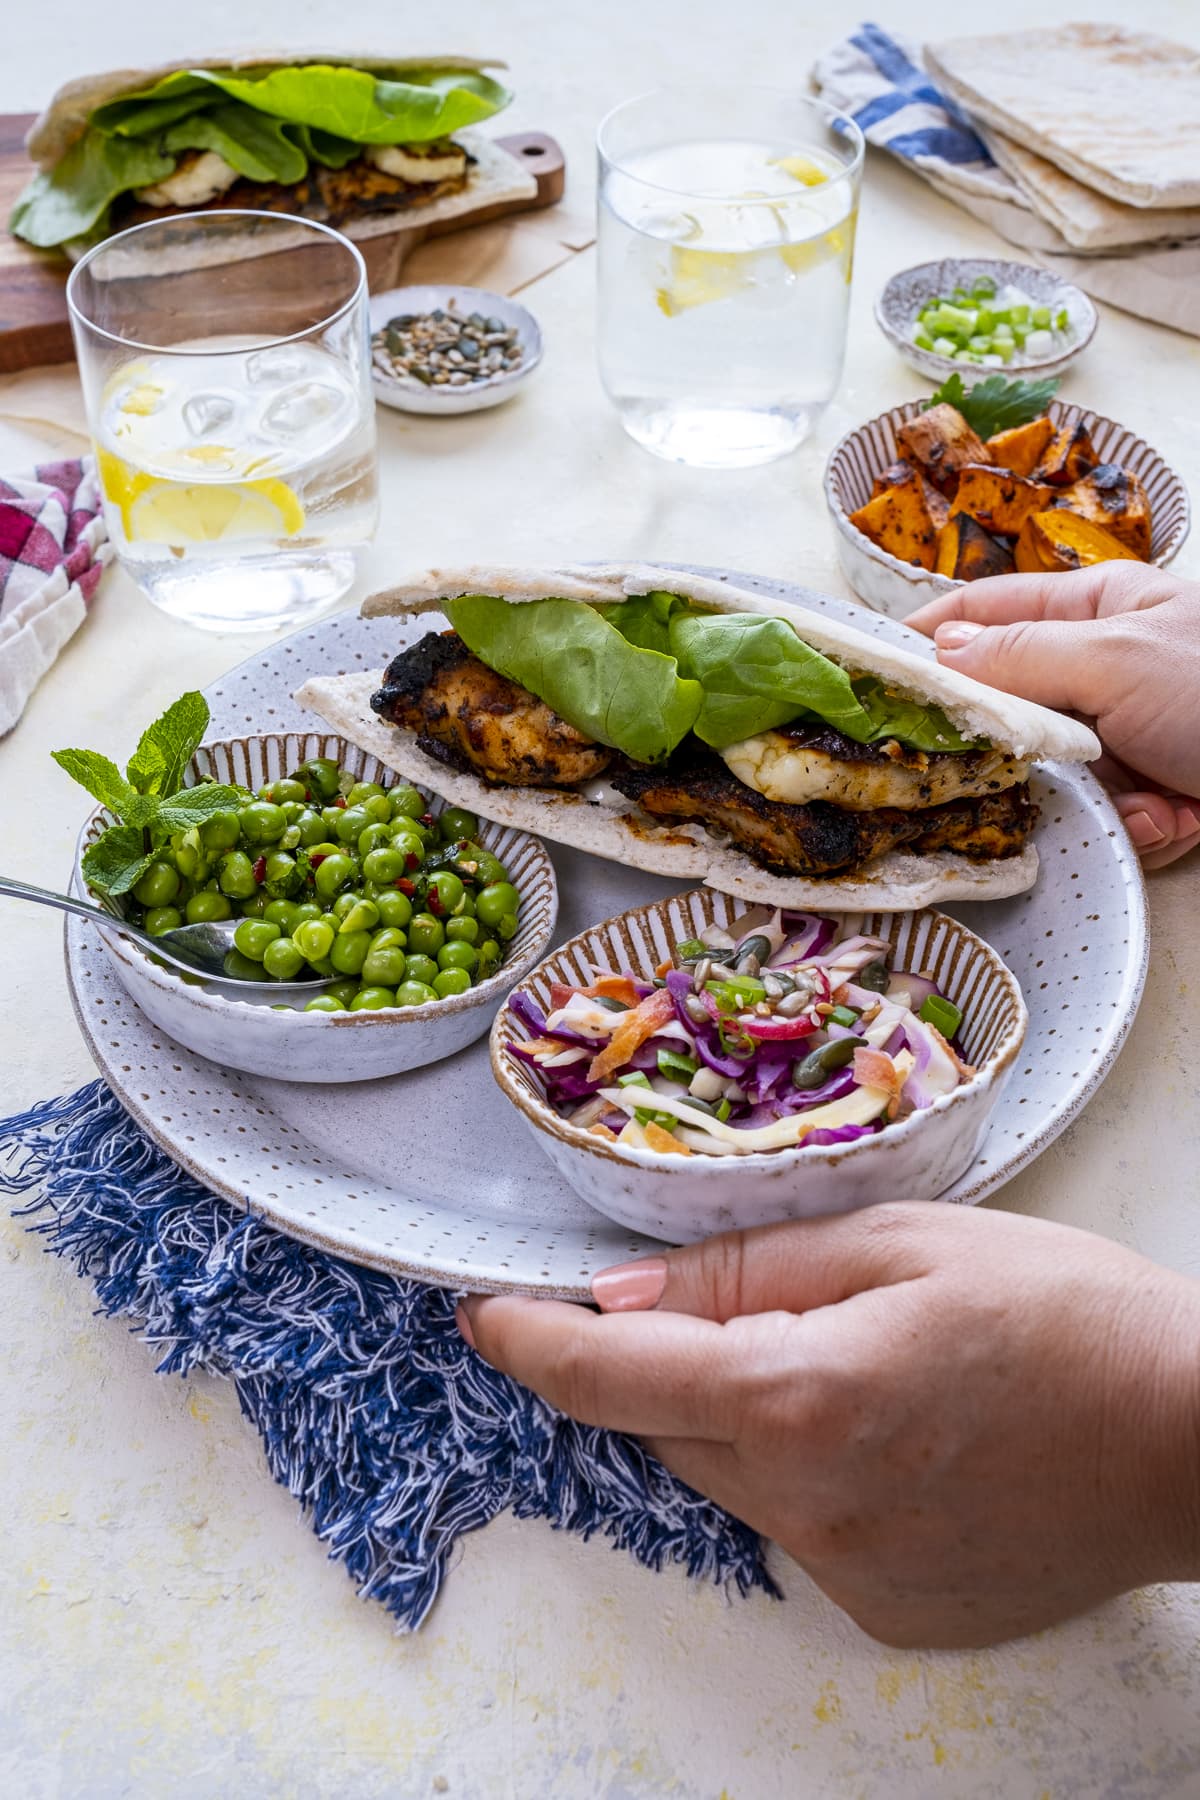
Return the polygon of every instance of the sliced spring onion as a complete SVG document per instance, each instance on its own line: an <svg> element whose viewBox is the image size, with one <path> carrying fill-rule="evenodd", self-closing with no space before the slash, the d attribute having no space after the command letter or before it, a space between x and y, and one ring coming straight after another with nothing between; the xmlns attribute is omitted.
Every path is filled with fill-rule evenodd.
<svg viewBox="0 0 1200 1800"><path fill-rule="evenodd" d="M667 1078L674 1078L689 1082L699 1069L700 1065L698 1060L685 1054L660 1047L657 1053L657 1065L660 1074Z"/></svg>
<svg viewBox="0 0 1200 1800"><path fill-rule="evenodd" d="M858 1021L861 1015L858 1011L848 1006L839 1005L834 1007L829 1015L829 1021L843 1027L849 1028L854 1026Z"/></svg>
<svg viewBox="0 0 1200 1800"><path fill-rule="evenodd" d="M954 1038L962 1022L962 1011L952 1002L938 995L929 995L921 1006L917 1016L923 1021L935 1027L948 1041Z"/></svg>

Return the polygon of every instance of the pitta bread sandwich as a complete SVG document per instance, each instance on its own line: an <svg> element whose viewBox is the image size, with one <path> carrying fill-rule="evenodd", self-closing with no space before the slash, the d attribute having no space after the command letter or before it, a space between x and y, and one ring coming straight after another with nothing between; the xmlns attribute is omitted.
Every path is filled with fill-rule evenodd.
<svg viewBox="0 0 1200 1800"><path fill-rule="evenodd" d="M1041 759L1092 760L1101 748L1084 724L980 684L824 615L725 582L659 567L583 565L558 569L471 568L430 573L366 600L363 614L413 616L397 633L405 645L386 670L312 677L296 699L400 775L488 818L648 871L689 880L777 907L908 910L939 901L1000 898L1029 888L1037 875L1029 765Z"/></svg>
<svg viewBox="0 0 1200 1800"><path fill-rule="evenodd" d="M515 159L471 129L509 104L510 94L490 73L503 64L458 56L410 59L311 53L202 59L143 71L123 70L74 80L62 87L28 133L27 148L38 170L19 198L9 222L11 232L35 246L65 250L72 257L127 226L199 210L232 208L286 213L332 225L356 240L385 235L410 216L427 222L489 203L533 197L537 184Z"/></svg>

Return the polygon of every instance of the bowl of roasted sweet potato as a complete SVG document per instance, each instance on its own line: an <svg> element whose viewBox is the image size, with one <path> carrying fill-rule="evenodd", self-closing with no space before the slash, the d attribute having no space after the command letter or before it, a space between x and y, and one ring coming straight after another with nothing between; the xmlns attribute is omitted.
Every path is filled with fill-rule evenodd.
<svg viewBox="0 0 1200 1800"><path fill-rule="evenodd" d="M849 584L869 605L901 618L933 596L967 581L1006 573L1069 570L1109 560L1134 560L1163 565L1177 553L1189 530L1190 506L1182 480L1157 451L1125 427L1082 406L1054 401L1052 383L1013 383L994 376L968 392L956 377L928 401L915 401L893 409L845 436L826 465L825 494L838 536L839 559Z"/></svg>

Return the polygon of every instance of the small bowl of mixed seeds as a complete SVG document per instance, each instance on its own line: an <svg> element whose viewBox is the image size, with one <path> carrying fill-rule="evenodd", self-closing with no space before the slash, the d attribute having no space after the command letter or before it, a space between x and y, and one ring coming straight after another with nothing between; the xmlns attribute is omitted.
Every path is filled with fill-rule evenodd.
<svg viewBox="0 0 1200 1800"><path fill-rule="evenodd" d="M401 410L429 414L459 414L496 406L511 396L542 359L541 331L531 312L513 300L485 290L440 285L399 288L372 297L370 306L373 389L382 403Z"/></svg>

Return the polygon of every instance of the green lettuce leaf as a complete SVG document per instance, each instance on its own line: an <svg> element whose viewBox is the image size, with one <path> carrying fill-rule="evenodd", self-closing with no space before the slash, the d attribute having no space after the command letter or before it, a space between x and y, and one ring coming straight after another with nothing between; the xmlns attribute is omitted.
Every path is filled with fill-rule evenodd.
<svg viewBox="0 0 1200 1800"><path fill-rule="evenodd" d="M516 605L494 597L475 595L448 601L445 612L464 641L488 666L527 688L579 730L641 762L652 763L668 755L694 725L704 696L697 682L680 678L675 658L630 642L599 610L567 600L551 599Z"/></svg>
<svg viewBox="0 0 1200 1800"><path fill-rule="evenodd" d="M96 121L105 130L138 131L137 110L140 105L191 98L206 87L278 120L307 125L358 144L391 144L435 139L486 119L508 104L511 94L490 76L471 70L406 70L394 80L382 72L317 63L252 70L181 70L168 75L147 89L124 96L98 111Z"/></svg>
<svg viewBox="0 0 1200 1800"><path fill-rule="evenodd" d="M629 642L641 648L653 650L666 655L673 654L670 638L670 622L673 614L686 605L679 597L663 592L655 592L646 595L633 597L606 610L604 615Z"/></svg>
<svg viewBox="0 0 1200 1800"><path fill-rule="evenodd" d="M225 102L179 119L164 132L160 143L166 151L176 153L191 149L217 152L242 176L257 182L298 183L307 171L307 156L289 134L289 127L281 121L234 102Z"/></svg>
<svg viewBox="0 0 1200 1800"><path fill-rule="evenodd" d="M705 698L695 728L697 735L717 749L807 714L818 717L858 741L867 741L871 723L855 696L848 674L836 664L801 641L790 624L781 619L751 615L681 612L672 619L670 637L681 671L702 683Z"/></svg>
<svg viewBox="0 0 1200 1800"><path fill-rule="evenodd" d="M192 76L181 82L175 77L175 89L156 101L144 95L124 96L99 107L91 116L89 124L108 135L146 137L154 136L184 117L219 102L220 96L207 84Z"/></svg>
<svg viewBox="0 0 1200 1800"><path fill-rule="evenodd" d="M9 220L11 232L38 247L52 247L84 235L97 224L120 193L151 184L172 173L177 158L162 153L155 145L133 139L111 138L90 128L67 152L51 172L38 171L17 199Z"/></svg>
<svg viewBox="0 0 1200 1800"><path fill-rule="evenodd" d="M894 737L903 744L927 752L960 752L979 745L982 740L971 740L962 735L938 706L919 702L890 692L874 677L854 677L852 684L855 697L870 720L869 737L855 741L875 741Z"/></svg>
<svg viewBox="0 0 1200 1800"><path fill-rule="evenodd" d="M286 132L298 146L308 161L314 161L335 169L341 169L360 155L362 147L351 140L345 139L301 123L294 123L283 126Z"/></svg>

